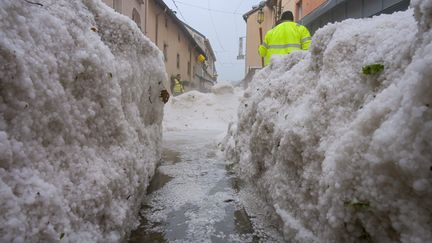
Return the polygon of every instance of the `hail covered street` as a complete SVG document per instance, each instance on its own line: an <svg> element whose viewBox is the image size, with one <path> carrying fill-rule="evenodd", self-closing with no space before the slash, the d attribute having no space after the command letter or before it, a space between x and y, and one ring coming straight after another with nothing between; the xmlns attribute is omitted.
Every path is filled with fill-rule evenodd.
<svg viewBox="0 0 432 243"><path fill-rule="evenodd" d="M147 195L140 212L141 224L131 235L129 242L279 242L280 238L271 222L266 222L266 216L259 201L252 191L244 190L240 193L239 188L248 188L235 174L232 169L232 164L225 160L218 144L226 131L227 121L235 119L239 96L237 92L217 95L193 93L174 98L174 102L169 103L166 108L164 122L164 147L161 161L147 191Z"/></svg>

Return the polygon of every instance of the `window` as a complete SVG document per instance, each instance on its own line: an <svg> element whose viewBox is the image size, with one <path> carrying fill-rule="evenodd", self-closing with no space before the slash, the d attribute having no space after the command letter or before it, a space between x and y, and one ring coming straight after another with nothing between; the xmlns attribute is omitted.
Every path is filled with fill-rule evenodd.
<svg viewBox="0 0 432 243"><path fill-rule="evenodd" d="M113 6L116 11L121 13L122 9L122 0L114 0L113 2Z"/></svg>
<svg viewBox="0 0 432 243"><path fill-rule="evenodd" d="M136 9L134 8L132 12L132 20L137 24L140 29L141 29L141 22L140 15Z"/></svg>
<svg viewBox="0 0 432 243"><path fill-rule="evenodd" d="M180 66L180 56L177 52L177 59L176 64L177 62L177 67L179 70Z"/></svg>
<svg viewBox="0 0 432 243"><path fill-rule="evenodd" d="M168 28L168 17L165 17L165 27Z"/></svg>
<svg viewBox="0 0 432 243"><path fill-rule="evenodd" d="M178 40L180 43L180 33L178 33Z"/></svg>
<svg viewBox="0 0 432 243"><path fill-rule="evenodd" d="M165 61L166 63L168 60L168 46L165 42L163 48L163 53Z"/></svg>
<svg viewBox="0 0 432 243"><path fill-rule="evenodd" d="M191 73L191 65L190 61L188 61L187 66L187 74L190 75Z"/></svg>
<svg viewBox="0 0 432 243"><path fill-rule="evenodd" d="M297 21L301 19L303 17L302 4L302 0L301 0L297 2L296 5L296 19Z"/></svg>

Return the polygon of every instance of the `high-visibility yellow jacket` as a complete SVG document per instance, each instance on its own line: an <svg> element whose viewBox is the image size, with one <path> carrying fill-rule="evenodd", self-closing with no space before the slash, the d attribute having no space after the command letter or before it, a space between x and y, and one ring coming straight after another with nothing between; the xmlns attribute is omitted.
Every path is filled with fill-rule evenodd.
<svg viewBox="0 0 432 243"><path fill-rule="evenodd" d="M174 79L175 84L174 85L174 93L179 94L184 92L184 90L183 86L180 81L176 78L177 79Z"/></svg>
<svg viewBox="0 0 432 243"><path fill-rule="evenodd" d="M311 42L311 37L308 29L304 26L291 21L284 21L273 28L266 33L264 42L259 48L259 53L264 59L264 65L269 65L270 57L274 54L287 54L294 50L308 50Z"/></svg>

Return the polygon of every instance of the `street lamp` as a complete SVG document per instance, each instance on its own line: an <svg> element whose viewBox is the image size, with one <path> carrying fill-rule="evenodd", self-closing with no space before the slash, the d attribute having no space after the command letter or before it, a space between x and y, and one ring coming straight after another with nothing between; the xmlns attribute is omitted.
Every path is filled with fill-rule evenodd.
<svg viewBox="0 0 432 243"><path fill-rule="evenodd" d="M258 11L257 16L257 22L260 26L264 21L264 13L262 8Z"/></svg>

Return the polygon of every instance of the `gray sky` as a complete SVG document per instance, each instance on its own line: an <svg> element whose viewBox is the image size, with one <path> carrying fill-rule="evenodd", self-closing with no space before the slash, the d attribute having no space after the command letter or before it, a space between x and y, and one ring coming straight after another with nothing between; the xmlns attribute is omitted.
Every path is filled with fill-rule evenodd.
<svg viewBox="0 0 432 243"><path fill-rule="evenodd" d="M239 37L246 35L246 26L244 21L242 15L251 9L253 5L257 5L261 0L163 0L172 10L177 11L177 17L207 37L210 41L216 55L217 60L216 65L219 76L217 81L234 81L241 80L244 76L244 60L237 60L239 40Z"/></svg>

